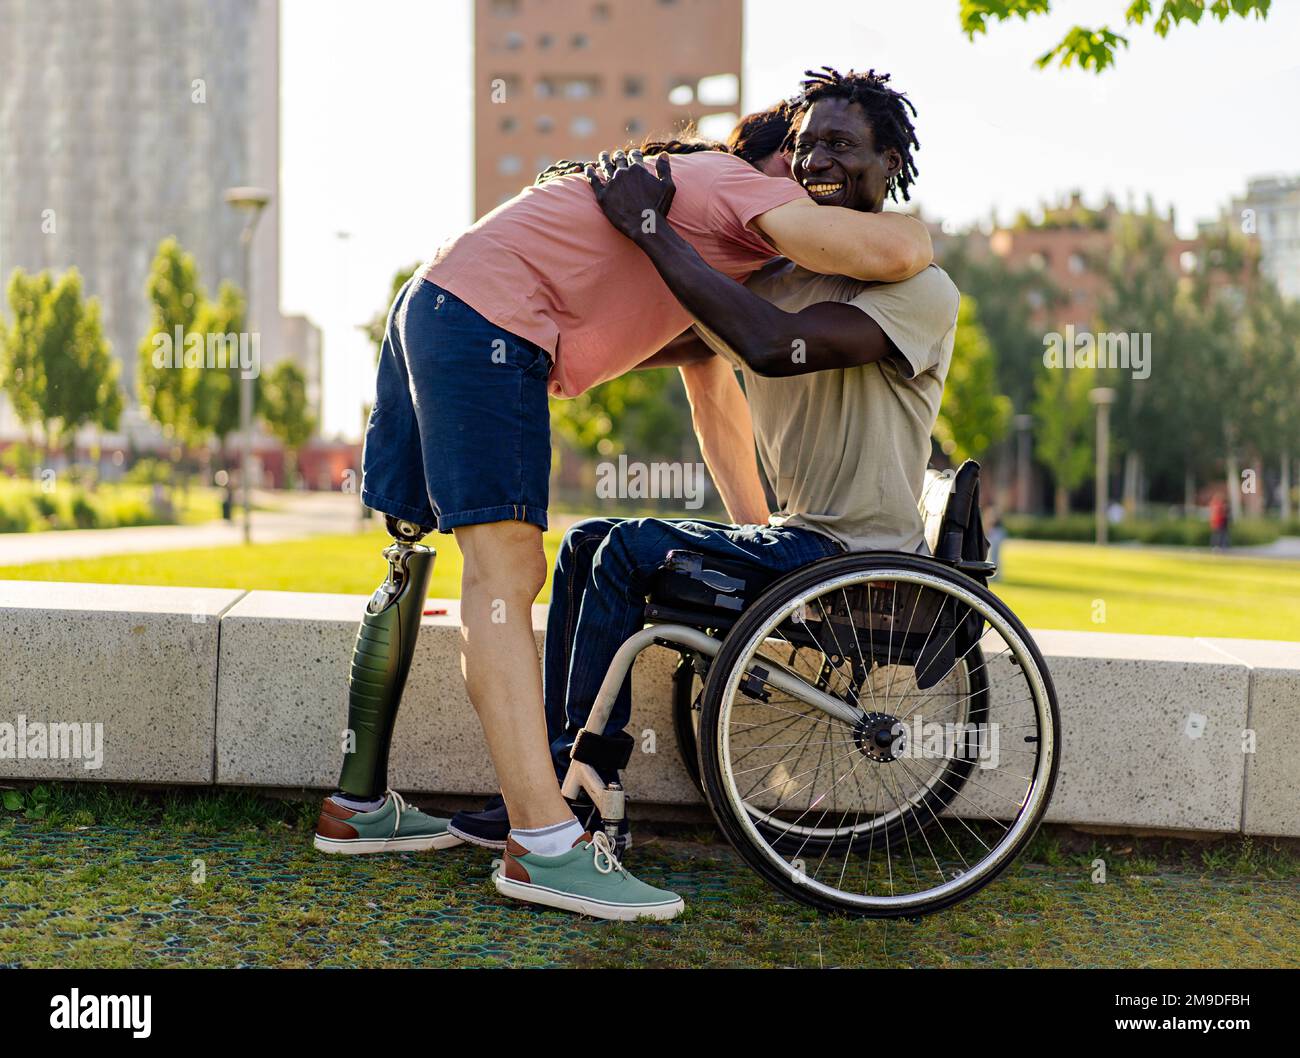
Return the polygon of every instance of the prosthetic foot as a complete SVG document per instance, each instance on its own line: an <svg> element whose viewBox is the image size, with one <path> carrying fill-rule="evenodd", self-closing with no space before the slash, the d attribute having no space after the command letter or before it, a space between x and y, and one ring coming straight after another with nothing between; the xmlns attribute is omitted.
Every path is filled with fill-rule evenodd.
<svg viewBox="0 0 1300 1058"><path fill-rule="evenodd" d="M371 597L358 630L349 679L349 727L355 741L351 752L346 754L339 782L340 790L353 799L364 800L383 796L386 790L389 749L402 692L408 675L419 631L422 611L436 552L417 543L430 529L387 516L386 525L395 542L383 551L389 565L387 577Z"/></svg>

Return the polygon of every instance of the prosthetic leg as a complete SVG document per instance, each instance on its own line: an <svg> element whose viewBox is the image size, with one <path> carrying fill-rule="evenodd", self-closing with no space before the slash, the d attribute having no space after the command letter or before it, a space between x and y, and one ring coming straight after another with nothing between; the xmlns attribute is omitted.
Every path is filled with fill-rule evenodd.
<svg viewBox="0 0 1300 1058"><path fill-rule="evenodd" d="M408 675L419 630L423 607L436 551L417 543L430 529L386 515L386 527L396 541L383 551L389 565L387 577L371 597L358 630L350 672L348 729L353 733L354 745L345 758L339 782L340 791L353 799L364 800L383 796L386 790L389 748L404 685Z"/></svg>

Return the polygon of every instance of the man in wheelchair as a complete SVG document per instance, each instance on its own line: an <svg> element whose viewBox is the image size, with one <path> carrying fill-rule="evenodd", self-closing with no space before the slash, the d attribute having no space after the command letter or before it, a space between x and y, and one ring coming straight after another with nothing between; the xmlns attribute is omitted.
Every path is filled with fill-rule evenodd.
<svg viewBox="0 0 1300 1058"><path fill-rule="evenodd" d="M709 266L667 219L674 192L669 159L660 155L655 176L636 153L607 156L588 175L607 220L642 249L696 325L641 366L679 366L703 454L733 524L692 520L592 518L571 527L557 557L545 646L544 694L554 760L561 775L616 650L645 623L646 601L658 578L697 575L702 561L744 582L748 599L780 575L835 554L877 550L925 552L924 526L918 506L955 333L959 293L947 275L935 265L900 283L874 283L815 273L777 257L744 286ZM829 69L806 80L778 153L789 154L794 177L818 203L880 213L886 196L906 200L917 171L911 153L917 146L910 101L875 72L841 74ZM631 754L629 678L619 693L603 736L597 770L610 782ZM451 833L477 844L503 848L511 824L499 798L479 813L458 813L450 823ZM778 508L770 514L754 456L756 446ZM758 168L773 161L770 155L746 158ZM584 825L598 829L591 807ZM619 844L629 841L623 821Z"/></svg>

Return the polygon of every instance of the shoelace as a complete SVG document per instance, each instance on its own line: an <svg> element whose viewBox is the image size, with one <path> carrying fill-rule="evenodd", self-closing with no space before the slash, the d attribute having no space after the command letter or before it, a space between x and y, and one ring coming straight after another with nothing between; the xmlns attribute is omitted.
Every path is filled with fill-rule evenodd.
<svg viewBox="0 0 1300 1058"><path fill-rule="evenodd" d="M398 835L402 813L407 807L406 803L400 793L394 790L387 790L387 796L393 799L395 810L392 837L396 837Z"/></svg>
<svg viewBox="0 0 1300 1058"><path fill-rule="evenodd" d="M593 861L596 868L601 874L609 874L616 871L623 875L627 873L619 861L605 833L601 831L594 834L590 843L593 850Z"/></svg>

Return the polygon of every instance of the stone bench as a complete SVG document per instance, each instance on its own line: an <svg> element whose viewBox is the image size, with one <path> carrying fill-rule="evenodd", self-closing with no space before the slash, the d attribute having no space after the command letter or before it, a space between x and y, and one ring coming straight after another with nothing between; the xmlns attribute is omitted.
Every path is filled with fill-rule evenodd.
<svg viewBox="0 0 1300 1058"><path fill-rule="evenodd" d="M144 587L0 580L0 725L22 726L29 737L60 724L62 748L81 751L61 758L20 756L5 745L5 728L0 726L0 777L206 784L212 782L216 716L219 628L222 615L246 593L237 590ZM102 738L100 767L89 767L89 744ZM79 735L72 746L72 724Z"/></svg>
<svg viewBox="0 0 1300 1058"><path fill-rule="evenodd" d="M329 789L337 777L347 710L347 673L364 596L7 582L0 589L4 640L0 670L7 705L0 713L0 777L197 783ZM1300 760L1290 749L1290 738L1300 727L1300 643L1036 631L1060 696L1064 754L1049 821L1121 827L1300 836ZM393 743L391 780L396 788L417 793L486 794L497 788L483 738L460 676L457 602L429 600L447 614L425 617ZM677 656L665 648L650 648L635 665L632 725L637 745L626 779L632 800L671 805L700 803L678 756L671 714L671 675ZM103 723L103 766L89 771L82 760L19 759L3 754L4 724L15 725L20 714L29 722ZM540 656L546 608L534 607L534 627Z"/></svg>

